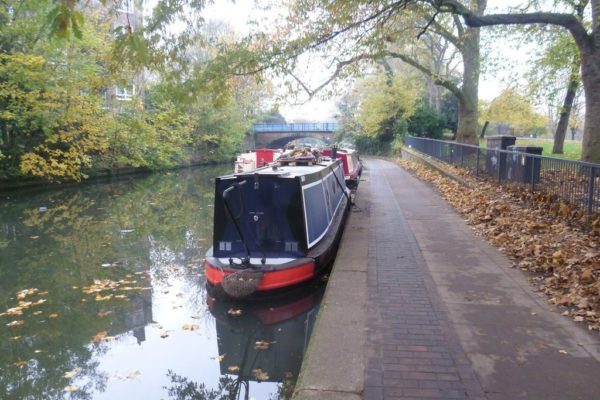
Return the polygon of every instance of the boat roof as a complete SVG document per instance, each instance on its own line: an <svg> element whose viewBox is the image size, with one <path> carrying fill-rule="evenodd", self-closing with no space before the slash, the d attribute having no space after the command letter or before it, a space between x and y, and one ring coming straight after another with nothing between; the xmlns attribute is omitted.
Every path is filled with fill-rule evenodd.
<svg viewBox="0 0 600 400"><path fill-rule="evenodd" d="M252 176L256 174L272 176L283 176L293 178L308 175L334 166L337 160L325 159L322 158L318 163L311 165L280 165L276 162L264 167L261 167L251 171L232 174L231 176Z"/></svg>

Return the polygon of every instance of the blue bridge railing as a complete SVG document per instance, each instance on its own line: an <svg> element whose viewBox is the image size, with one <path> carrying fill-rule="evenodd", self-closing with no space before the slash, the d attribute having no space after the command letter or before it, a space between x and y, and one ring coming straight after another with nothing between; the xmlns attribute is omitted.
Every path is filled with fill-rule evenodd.
<svg viewBox="0 0 600 400"><path fill-rule="evenodd" d="M255 133L264 132L333 132L337 130L337 123L300 123L280 124L276 124L261 123L253 125L253 129Z"/></svg>

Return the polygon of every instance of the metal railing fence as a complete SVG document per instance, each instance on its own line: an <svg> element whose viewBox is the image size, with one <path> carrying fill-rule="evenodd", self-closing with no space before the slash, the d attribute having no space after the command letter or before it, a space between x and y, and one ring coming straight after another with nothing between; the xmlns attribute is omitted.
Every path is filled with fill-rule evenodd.
<svg viewBox="0 0 600 400"><path fill-rule="evenodd" d="M337 130L337 123L301 123L279 124L258 123L253 125L254 132L333 132Z"/></svg>
<svg viewBox="0 0 600 400"><path fill-rule="evenodd" d="M600 212L600 164L556 158L516 151L486 148L453 142L440 140L407 136L404 145L446 163L464 168L471 172L474 176L492 178L502 182L509 182L526 187L533 191L538 191L554 195L575 206L583 208L588 215Z"/></svg>

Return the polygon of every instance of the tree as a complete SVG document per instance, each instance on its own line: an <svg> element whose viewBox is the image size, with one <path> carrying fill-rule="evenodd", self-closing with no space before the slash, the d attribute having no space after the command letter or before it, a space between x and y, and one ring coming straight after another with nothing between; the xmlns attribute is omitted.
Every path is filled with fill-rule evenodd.
<svg viewBox="0 0 600 400"><path fill-rule="evenodd" d="M472 27L479 27L499 25L514 25L547 24L559 26L565 29L570 33L578 48L581 61L581 76L585 95L586 107L584 131L582 147L582 160L592 162L600 163L600 68L597 67L600 63L600 0L582 0L576 3L575 12L568 13L558 12L532 12L480 15L475 14L461 3L455 0L427 0L441 12L449 12L461 15L467 24ZM577 10L590 6L591 12L591 23L587 24L578 17Z"/></svg>
<svg viewBox="0 0 600 400"><path fill-rule="evenodd" d="M522 95L512 88L507 88L498 96L487 105L484 105L480 118L481 122L488 121L492 124L506 126L516 133L523 135L532 133L539 134L543 133L545 129L545 121L544 117L536 113L526 97Z"/></svg>

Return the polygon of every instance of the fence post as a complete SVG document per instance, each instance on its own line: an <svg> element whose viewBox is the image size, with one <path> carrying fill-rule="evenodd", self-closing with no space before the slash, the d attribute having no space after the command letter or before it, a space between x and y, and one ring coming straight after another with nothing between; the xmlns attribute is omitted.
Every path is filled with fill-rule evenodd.
<svg viewBox="0 0 600 400"><path fill-rule="evenodd" d="M528 155L525 157L530 157L531 159L531 192L533 193L535 190L535 175L536 167L535 169L536 158L535 158ZM526 160L526 165L528 165L527 161L529 161L530 160ZM541 164L541 159L540 162Z"/></svg>
<svg viewBox="0 0 600 400"><path fill-rule="evenodd" d="M460 148L461 158L461 162L460 164L461 168L463 167L464 157L464 151L463 153L464 147L461 146Z"/></svg>
<svg viewBox="0 0 600 400"><path fill-rule="evenodd" d="M479 177L479 172L480 154L480 150L478 146L476 149L477 153L476 154L476 177Z"/></svg>
<svg viewBox="0 0 600 400"><path fill-rule="evenodd" d="M588 184L588 202L587 207L588 215L592 214L594 198L594 189L596 173L596 169L594 166L590 166L590 176Z"/></svg>

